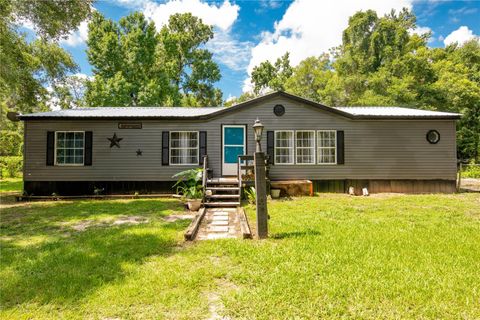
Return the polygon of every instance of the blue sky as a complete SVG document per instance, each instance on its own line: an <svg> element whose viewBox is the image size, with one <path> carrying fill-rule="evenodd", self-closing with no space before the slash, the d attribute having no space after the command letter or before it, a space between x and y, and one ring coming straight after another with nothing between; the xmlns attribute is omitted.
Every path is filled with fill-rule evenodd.
<svg viewBox="0 0 480 320"><path fill-rule="evenodd" d="M427 1L397 0L393 1L371 0L356 1L352 0L320 1L311 0L283 1L266 0L260 1L215 1L187 0L160 1L148 0L101 0L94 4L95 9L107 17L116 20L134 11L141 11L159 27L166 21L171 13L190 11L200 17L207 23L214 25L215 37L207 46L214 54L214 58L221 68L222 78L216 85L224 92L224 98L240 95L244 91L249 89L249 73L254 66L267 59L273 61L287 51L291 53L291 60L294 65L308 56L318 55L341 42L341 33L348 23L348 17L358 10L374 9L381 15L391 10L406 7L412 8L417 17L418 28L415 32L431 31L433 35L429 43L431 47L443 47L447 43L464 41L474 36L480 35L480 1ZM71 53L80 67L80 73L90 76L92 71L85 54L87 31L86 22L67 39L61 42L62 47Z"/></svg>

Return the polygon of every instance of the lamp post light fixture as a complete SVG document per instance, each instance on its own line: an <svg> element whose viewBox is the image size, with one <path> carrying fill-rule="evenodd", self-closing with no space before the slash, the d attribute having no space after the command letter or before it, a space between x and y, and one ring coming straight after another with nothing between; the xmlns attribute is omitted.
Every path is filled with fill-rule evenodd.
<svg viewBox="0 0 480 320"><path fill-rule="evenodd" d="M256 152L261 152L261 142L264 126L260 121L258 118L257 118L253 126L256 143Z"/></svg>

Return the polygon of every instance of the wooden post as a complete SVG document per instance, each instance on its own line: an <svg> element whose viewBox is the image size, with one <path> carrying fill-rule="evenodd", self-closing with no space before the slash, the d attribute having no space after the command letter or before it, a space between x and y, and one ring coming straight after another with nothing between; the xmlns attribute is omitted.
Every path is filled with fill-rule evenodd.
<svg viewBox="0 0 480 320"><path fill-rule="evenodd" d="M262 152L255 152L254 155L255 184L256 196L256 203L257 225L257 233L259 239L264 239L268 237L268 222L267 199L266 177L265 162L265 154Z"/></svg>

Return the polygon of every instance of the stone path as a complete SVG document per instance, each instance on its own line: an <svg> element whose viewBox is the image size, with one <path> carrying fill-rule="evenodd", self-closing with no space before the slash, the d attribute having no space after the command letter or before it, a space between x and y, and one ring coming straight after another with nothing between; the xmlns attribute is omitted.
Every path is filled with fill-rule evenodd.
<svg viewBox="0 0 480 320"><path fill-rule="evenodd" d="M199 240L207 240L231 238L241 238L240 223L236 208L209 208L206 212L203 220L201 223L196 239Z"/></svg>

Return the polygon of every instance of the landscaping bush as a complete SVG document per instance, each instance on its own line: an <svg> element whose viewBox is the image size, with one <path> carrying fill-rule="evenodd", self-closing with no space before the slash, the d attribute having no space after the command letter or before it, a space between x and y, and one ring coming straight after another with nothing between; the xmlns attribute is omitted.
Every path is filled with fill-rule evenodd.
<svg viewBox="0 0 480 320"><path fill-rule="evenodd" d="M462 177L467 178L480 178L480 164L475 164L473 161L468 164L469 165L464 165L462 171Z"/></svg>
<svg viewBox="0 0 480 320"><path fill-rule="evenodd" d="M5 157L1 157L0 161L1 171L1 177L15 177L21 175L22 170L23 166L23 157L21 156L3 156Z"/></svg>

